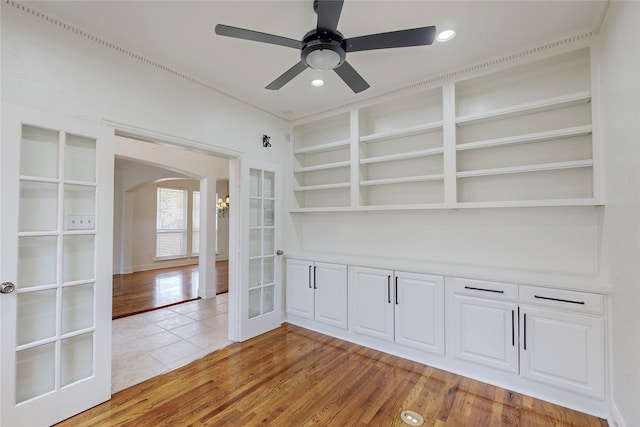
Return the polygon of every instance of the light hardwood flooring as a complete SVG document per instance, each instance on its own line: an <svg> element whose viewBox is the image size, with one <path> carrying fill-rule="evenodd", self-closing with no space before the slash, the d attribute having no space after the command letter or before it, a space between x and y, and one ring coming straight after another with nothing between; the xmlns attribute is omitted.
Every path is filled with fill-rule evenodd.
<svg viewBox="0 0 640 427"><path fill-rule="evenodd" d="M197 290L199 275L198 264L186 266L151 270L113 276L113 291L112 318L116 319L153 310L196 299L198 298ZM216 274L218 293L225 293L228 289L228 260L216 261Z"/></svg>
<svg viewBox="0 0 640 427"><path fill-rule="evenodd" d="M573 426L577 427L606 426L606 421L513 392L297 327L286 324L277 329L242 343L234 343L177 369L114 394L111 400L63 422L60 426L287 426L405 426L398 416L405 409L414 410L424 417L426 426L515 426L550 427Z"/></svg>

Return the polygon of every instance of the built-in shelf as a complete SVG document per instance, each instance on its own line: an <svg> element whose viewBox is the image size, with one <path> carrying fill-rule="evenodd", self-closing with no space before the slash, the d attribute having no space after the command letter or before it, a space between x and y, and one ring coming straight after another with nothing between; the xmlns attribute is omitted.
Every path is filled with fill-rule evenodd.
<svg viewBox="0 0 640 427"><path fill-rule="evenodd" d="M582 198L580 199L552 199L530 200L500 201L465 202L458 202L452 207L456 209L495 208L529 207L558 207L581 206L598 206L603 204L592 198Z"/></svg>
<svg viewBox="0 0 640 427"><path fill-rule="evenodd" d="M430 175L410 176L406 176L394 178L389 178L368 180L364 180L360 181L360 186L386 185L391 184L397 184L417 182L424 182L429 181L444 180L444 174L432 174Z"/></svg>
<svg viewBox="0 0 640 427"><path fill-rule="evenodd" d="M295 168L294 171L296 173L300 173L318 171L325 170L342 168L350 166L350 161L343 161L339 162L329 163L303 167Z"/></svg>
<svg viewBox="0 0 640 427"><path fill-rule="evenodd" d="M327 143L314 145L312 146L299 148L294 150L294 154L306 154L317 153L327 151L338 150L336 149L346 148L350 146L350 139L335 141Z"/></svg>
<svg viewBox="0 0 640 427"><path fill-rule="evenodd" d="M294 191L300 192L305 191L313 191L333 189L350 188L350 182L340 182L342 183L321 184L317 185L299 186L294 187Z"/></svg>
<svg viewBox="0 0 640 427"><path fill-rule="evenodd" d="M546 131L493 139L472 142L457 145L456 148L459 151L494 147L508 145L514 145L526 143L547 141L557 139L581 136L591 134L592 130L592 125L585 125L568 128Z"/></svg>
<svg viewBox="0 0 640 427"><path fill-rule="evenodd" d="M459 116L455 119L458 126L463 126L493 120L503 119L527 114L531 114L563 108L590 102L591 98L591 91L583 91L566 95L529 102L479 113Z"/></svg>
<svg viewBox="0 0 640 427"><path fill-rule="evenodd" d="M376 142L401 137L406 137L420 134L430 132L441 130L443 126L443 121L439 121L423 124L390 131L366 135L360 137L360 142Z"/></svg>
<svg viewBox="0 0 640 427"><path fill-rule="evenodd" d="M489 176L509 174L555 170L592 167L594 162L590 159L588 160L583 160L560 162L540 164L529 165L508 167L477 170L457 172L456 177L461 178L483 176Z"/></svg>
<svg viewBox="0 0 640 427"><path fill-rule="evenodd" d="M408 152L397 153L388 155L381 156L371 157L360 159L360 164L368 164L401 160L405 160L436 155L443 154L443 148L438 146L438 148L419 150Z"/></svg>

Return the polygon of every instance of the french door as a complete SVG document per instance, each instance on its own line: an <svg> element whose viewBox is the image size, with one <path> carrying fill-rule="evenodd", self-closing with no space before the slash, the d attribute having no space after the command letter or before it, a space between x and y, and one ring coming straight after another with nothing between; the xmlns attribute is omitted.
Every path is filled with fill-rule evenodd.
<svg viewBox="0 0 640 427"><path fill-rule="evenodd" d="M282 269L281 253L278 249L281 241L281 226L280 172L278 166L248 159L242 161L240 173L240 193L241 203L239 215L240 247L239 302L239 340L243 341L278 327L282 324L282 287L281 283Z"/></svg>
<svg viewBox="0 0 640 427"><path fill-rule="evenodd" d="M50 425L109 399L111 388L111 304L113 189L113 130L64 117L3 105L2 141L0 147L0 200L2 208L0 215L0 371L0 426L29 426Z"/></svg>

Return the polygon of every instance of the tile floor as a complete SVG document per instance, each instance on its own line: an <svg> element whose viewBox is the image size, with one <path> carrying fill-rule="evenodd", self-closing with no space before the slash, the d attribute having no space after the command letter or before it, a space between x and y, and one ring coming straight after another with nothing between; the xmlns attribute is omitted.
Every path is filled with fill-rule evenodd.
<svg viewBox="0 0 640 427"><path fill-rule="evenodd" d="M112 394L150 378L169 371L206 355L231 343L228 339L228 294L222 294L213 298L193 301L128 317L112 320Z"/></svg>

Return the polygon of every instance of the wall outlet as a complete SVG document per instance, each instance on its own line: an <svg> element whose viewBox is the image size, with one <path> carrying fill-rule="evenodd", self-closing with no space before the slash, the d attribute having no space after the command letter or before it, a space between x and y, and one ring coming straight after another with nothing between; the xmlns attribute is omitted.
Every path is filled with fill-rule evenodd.
<svg viewBox="0 0 640 427"><path fill-rule="evenodd" d="M71 230L80 230L95 229L95 215L91 214L68 214L66 220L67 218L67 224L66 229Z"/></svg>

